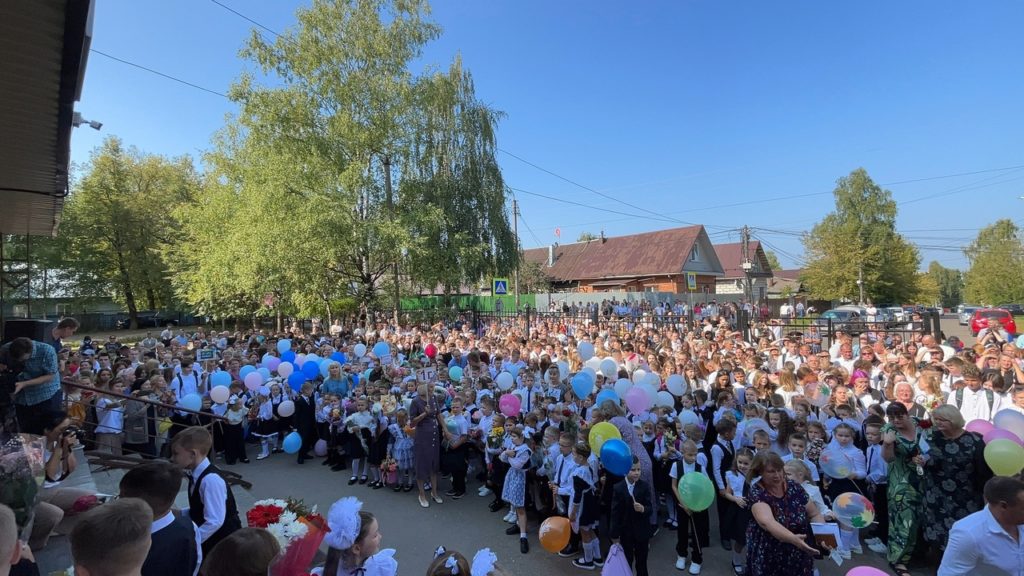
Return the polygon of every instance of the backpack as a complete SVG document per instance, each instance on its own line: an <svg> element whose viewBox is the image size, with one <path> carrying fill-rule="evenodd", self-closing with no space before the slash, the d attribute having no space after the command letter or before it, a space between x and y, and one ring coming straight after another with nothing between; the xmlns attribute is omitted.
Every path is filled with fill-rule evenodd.
<svg viewBox="0 0 1024 576"><path fill-rule="evenodd" d="M990 412L990 417L994 404L994 392L990 389L984 389ZM963 397L964 393L963 388L959 388L961 389L956 390L955 399L955 404L958 410L962 407Z"/></svg>

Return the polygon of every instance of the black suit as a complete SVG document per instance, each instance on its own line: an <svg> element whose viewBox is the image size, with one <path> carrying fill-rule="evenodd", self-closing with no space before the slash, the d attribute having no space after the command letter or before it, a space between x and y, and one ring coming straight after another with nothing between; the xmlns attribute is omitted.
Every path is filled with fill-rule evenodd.
<svg viewBox="0 0 1024 576"><path fill-rule="evenodd" d="M295 400L294 424L302 439L302 444L298 453L298 462L302 463L314 445L316 440L316 429L315 406L311 398L308 399L304 396L300 395Z"/></svg>
<svg viewBox="0 0 1024 576"><path fill-rule="evenodd" d="M629 492L626 480L615 485L612 497L611 528L609 535L611 539L619 539L630 566L635 566L637 576L648 576L647 561L650 539L653 534L654 526L649 522L654 503L653 496L646 483L638 482L634 485L632 497ZM637 512L634 508L634 501L644 507L644 512Z"/></svg>

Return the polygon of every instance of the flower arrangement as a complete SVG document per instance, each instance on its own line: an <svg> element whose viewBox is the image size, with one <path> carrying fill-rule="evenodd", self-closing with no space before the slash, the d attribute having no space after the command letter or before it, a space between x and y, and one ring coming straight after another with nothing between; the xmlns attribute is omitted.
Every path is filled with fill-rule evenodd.
<svg viewBox="0 0 1024 576"><path fill-rule="evenodd" d="M30 524L38 498L39 490L45 478L43 455L43 442L42 438L29 439L25 436L13 436L6 439L0 447L0 502L10 507L14 512L17 525L22 528Z"/></svg>
<svg viewBox="0 0 1024 576"><path fill-rule="evenodd" d="M500 426L492 426L486 440L487 443L487 447L493 450L499 449L502 445L504 438L504 427Z"/></svg>
<svg viewBox="0 0 1024 576"><path fill-rule="evenodd" d="M271 576L298 576L308 574L309 566L324 537L330 530L323 516L317 513L316 507L309 508L300 500L288 498L284 500L278 499L259 500L246 514L248 526L266 529L275 537L284 553L271 568Z"/></svg>

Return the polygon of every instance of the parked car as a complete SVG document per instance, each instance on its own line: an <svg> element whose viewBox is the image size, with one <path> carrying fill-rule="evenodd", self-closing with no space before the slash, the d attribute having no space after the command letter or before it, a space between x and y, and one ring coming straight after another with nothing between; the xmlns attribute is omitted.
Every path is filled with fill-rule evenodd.
<svg viewBox="0 0 1024 576"><path fill-rule="evenodd" d="M989 319L994 318L998 319L1001 323L1004 329L1012 336L1017 335L1017 328L1012 314L1007 310L1000 308L982 308L975 311L970 323L971 334L976 337L980 330L987 327Z"/></svg>
<svg viewBox="0 0 1024 576"><path fill-rule="evenodd" d="M974 315L975 311L981 308L980 306L972 305L960 305L958 308L958 321L960 326L968 326Z"/></svg>
<svg viewBox="0 0 1024 576"><path fill-rule="evenodd" d="M853 334L858 334L863 331L865 327L863 323L866 321L866 314L864 308L855 306L841 306L836 308L824 311L814 320L814 324L823 330L827 330L831 320L831 330L834 332L839 330Z"/></svg>
<svg viewBox="0 0 1024 576"><path fill-rule="evenodd" d="M1009 303L1000 304L994 307L1004 309L1008 311L1015 316L1019 316L1024 315L1024 308L1021 304Z"/></svg>
<svg viewBox="0 0 1024 576"><path fill-rule="evenodd" d="M905 322L909 319L909 315L907 315L902 307L894 306L892 307L886 307L880 310L884 310L887 319L889 319L894 322L899 323Z"/></svg>

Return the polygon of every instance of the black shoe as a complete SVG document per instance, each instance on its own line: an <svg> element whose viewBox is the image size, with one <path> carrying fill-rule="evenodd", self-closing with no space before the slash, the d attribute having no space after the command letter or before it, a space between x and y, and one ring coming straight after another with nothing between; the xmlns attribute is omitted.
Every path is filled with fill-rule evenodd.
<svg viewBox="0 0 1024 576"><path fill-rule="evenodd" d="M247 464L251 462L250 461L248 458L243 458L245 459L241 459L240 462L243 463Z"/></svg>
<svg viewBox="0 0 1024 576"><path fill-rule="evenodd" d="M495 500L490 503L489 508L490 512L496 512L505 508L504 504L500 501Z"/></svg>
<svg viewBox="0 0 1024 576"><path fill-rule="evenodd" d="M396 483L392 488L393 492L400 492L402 489L402 485Z"/></svg>
<svg viewBox="0 0 1024 576"><path fill-rule="evenodd" d="M465 496L465 492L457 492L455 493L450 495L450 496L453 500L457 500L463 498L461 497Z"/></svg>
<svg viewBox="0 0 1024 576"><path fill-rule="evenodd" d="M283 453L283 449L279 448L274 448L272 451L272 453Z"/></svg>
<svg viewBox="0 0 1024 576"><path fill-rule="evenodd" d="M403 488L403 492L408 492L412 491L413 487L413 485L411 484L406 484Z"/></svg>
<svg viewBox="0 0 1024 576"><path fill-rule="evenodd" d="M603 567L605 562L603 558L596 558L592 561L596 567Z"/></svg>
<svg viewBox="0 0 1024 576"><path fill-rule="evenodd" d="M448 496L451 497L458 493L456 490L452 489L445 493L447 497Z"/></svg>
<svg viewBox="0 0 1024 576"><path fill-rule="evenodd" d="M344 470L348 468L341 463L337 463L339 464L335 464L329 468L333 471L339 471Z"/></svg>
<svg viewBox="0 0 1024 576"><path fill-rule="evenodd" d="M384 485L382 482L378 481L379 482L376 482L371 485L374 490L376 490L380 489L384 487Z"/></svg>
<svg viewBox="0 0 1024 576"><path fill-rule="evenodd" d="M358 483L361 484L366 484L368 480L369 479L365 476L363 476L359 479Z"/></svg>
<svg viewBox="0 0 1024 576"><path fill-rule="evenodd" d="M505 533L508 535L516 535L520 534L520 530L517 524L513 524L506 529Z"/></svg>
<svg viewBox="0 0 1024 576"><path fill-rule="evenodd" d="M529 552L529 546L527 538L523 537L525 538L520 538L520 549L521 553L525 554Z"/></svg>
<svg viewBox="0 0 1024 576"><path fill-rule="evenodd" d="M328 457L320 464L323 466L334 465L333 459L329 457Z"/></svg>
<svg viewBox="0 0 1024 576"><path fill-rule="evenodd" d="M579 549L574 547L570 544L558 552L558 556L565 558L569 558L577 556L579 553Z"/></svg>
<svg viewBox="0 0 1024 576"><path fill-rule="evenodd" d="M350 486L353 485L357 483L357 478L352 476L348 482L349 487Z"/></svg>

